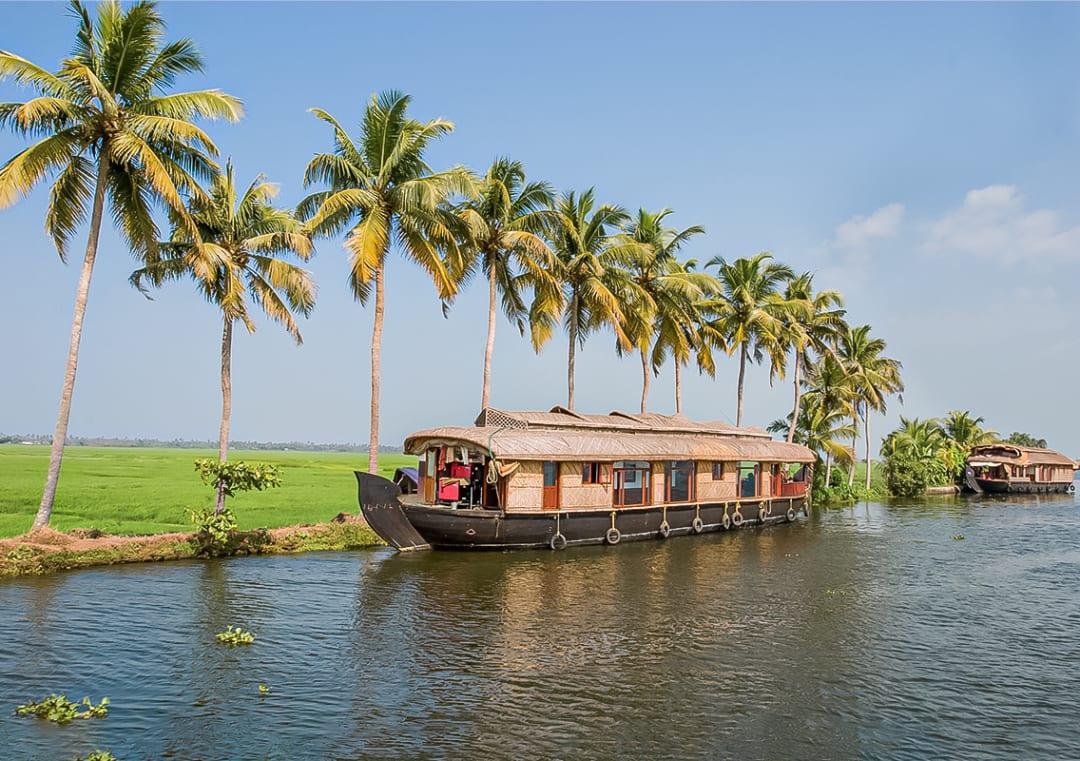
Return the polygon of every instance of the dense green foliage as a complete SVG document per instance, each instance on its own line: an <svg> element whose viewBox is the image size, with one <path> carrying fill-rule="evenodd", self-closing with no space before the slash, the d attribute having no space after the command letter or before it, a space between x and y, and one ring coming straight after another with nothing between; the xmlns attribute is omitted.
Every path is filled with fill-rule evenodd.
<svg viewBox="0 0 1080 761"><path fill-rule="evenodd" d="M96 705L86 696L79 702L70 701L65 695L52 694L40 701L26 703L16 708L16 714L22 716L32 716L59 724L66 724L77 719L102 718L108 714L109 699L105 697Z"/></svg>
<svg viewBox="0 0 1080 761"><path fill-rule="evenodd" d="M1047 448L1047 441L1042 438L1037 438L1026 433L1020 432L1013 432L1003 441L1020 446L1025 446L1039 448Z"/></svg>
<svg viewBox="0 0 1080 761"><path fill-rule="evenodd" d="M901 425L883 440L881 451L884 461L884 470L889 491L892 495L909 497L923 495L929 487L951 485L959 480L966 464L968 454L972 447L993 442L998 437L994 432L983 428L983 417L972 417L968 411L952 411L943 420L933 419L926 420L901 418Z"/></svg>

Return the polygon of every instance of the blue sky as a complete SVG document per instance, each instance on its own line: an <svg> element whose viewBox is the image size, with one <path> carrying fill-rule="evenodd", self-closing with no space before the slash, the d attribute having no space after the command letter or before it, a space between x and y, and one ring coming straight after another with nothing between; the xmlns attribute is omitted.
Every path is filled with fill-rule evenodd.
<svg viewBox="0 0 1080 761"><path fill-rule="evenodd" d="M392 87L412 93L417 118L449 117L457 129L430 152L433 167L462 163L482 171L496 154L509 154L561 190L596 186L600 198L632 208L672 206L676 225L704 224L708 232L687 249L690 257L737 256L768 250L797 269L818 271L817 285L844 290L852 321L871 323L904 365L908 391L873 423L875 437L895 424L897 413L921 417L970 408L1002 432L1025 429L1080 457L1074 410L1080 262L1080 6L1024 4L430 4L165 3L170 36L192 36L205 54L206 74L181 83L186 87L219 87L244 99L247 115L238 125L211 125L212 135L244 179L261 171L280 184L283 205L302 198L301 173L311 154L329 146L329 131L305 110L318 105L354 126L370 93ZM133 262L112 230L105 231L91 295L71 426L72 434L206 438L216 435L218 408L218 318L188 284L173 284L149 302L125 283ZM297 349L282 330L263 321L256 334L236 336L234 437L265 440L366 441L370 312L349 297L340 240L326 240L311 263L320 300ZM382 441L392 445L420 426L470 421L478 407L485 309L483 288L473 284L443 320L430 283L395 255L388 270ZM0 431L48 432L54 423L80 252L64 267L41 229L47 191L41 190L0 214L4 325L0 335ZM566 339L560 334L537 357L508 323L499 323L492 395L496 406L542 408L564 401ZM0 46L54 68L69 49L73 26L62 5L4 3L0 5ZM616 358L610 335L591 339L578 363L578 408L588 410L635 409L639 393L639 364ZM725 359L715 380L686 374L685 411L698 418L734 417L736 362ZM753 367L748 376L746 419L760 425L787 412L792 394L787 382L770 389L767 370ZM667 370L653 383L652 409L672 410L672 376ZM21 148L21 140L3 133L0 154L5 159ZM20 91L5 82L0 99L20 99Z"/></svg>

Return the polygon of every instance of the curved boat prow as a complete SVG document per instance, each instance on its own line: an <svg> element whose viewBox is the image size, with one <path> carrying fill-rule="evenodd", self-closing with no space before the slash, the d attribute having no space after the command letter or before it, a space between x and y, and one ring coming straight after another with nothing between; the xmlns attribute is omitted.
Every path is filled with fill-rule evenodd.
<svg viewBox="0 0 1080 761"><path fill-rule="evenodd" d="M389 544L400 551L431 549L429 545L410 523L405 515L398 498L401 492L397 484L379 476L354 470L358 483L358 498L361 511L370 528L380 537Z"/></svg>

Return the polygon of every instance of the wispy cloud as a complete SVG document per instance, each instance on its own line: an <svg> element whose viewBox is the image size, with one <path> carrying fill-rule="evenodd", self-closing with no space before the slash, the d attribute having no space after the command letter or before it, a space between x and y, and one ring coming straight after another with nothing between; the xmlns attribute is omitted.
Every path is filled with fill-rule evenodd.
<svg viewBox="0 0 1080 761"><path fill-rule="evenodd" d="M1080 226L1069 226L1058 211L1046 209L1027 211L1023 197L1014 185L992 185L968 192L961 206L946 213L930 225L924 245L925 250L934 253L956 253L996 258L1008 262L1041 257L1080 258Z"/></svg>
<svg viewBox="0 0 1080 761"><path fill-rule="evenodd" d="M900 203L890 203L867 215L858 215L838 225L835 230L834 245L840 248L850 250L861 249L873 241L889 238L896 236L905 213L905 206Z"/></svg>

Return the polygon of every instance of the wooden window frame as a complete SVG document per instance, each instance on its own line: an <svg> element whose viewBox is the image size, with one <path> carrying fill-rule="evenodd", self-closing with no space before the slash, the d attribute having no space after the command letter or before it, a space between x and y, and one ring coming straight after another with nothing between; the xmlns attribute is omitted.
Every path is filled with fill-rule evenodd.
<svg viewBox="0 0 1080 761"><path fill-rule="evenodd" d="M542 489L541 510L557 510L561 509L561 467L559 461L542 461L541 469ZM555 466L555 484L551 487L547 486L546 481L546 467L549 463ZM554 500L555 504L550 506L547 503L548 489L554 489L555 498Z"/></svg>
<svg viewBox="0 0 1080 761"><path fill-rule="evenodd" d="M684 460L680 461L665 461L664 466L664 495L666 503L679 504L689 503L696 501L696 462L693 460ZM689 462L688 495L686 499L674 500L671 495L671 474L674 469L674 462Z"/></svg>
<svg viewBox="0 0 1080 761"><path fill-rule="evenodd" d="M724 479L725 471L725 463L722 461L713 461L711 464L711 479L714 481L721 481Z"/></svg>
<svg viewBox="0 0 1080 761"><path fill-rule="evenodd" d="M601 485L604 483L603 479L604 475L604 464L599 462L584 462L582 465L582 485Z"/></svg>
<svg viewBox="0 0 1080 761"><path fill-rule="evenodd" d="M646 462L646 468L617 468L612 462L612 505L617 508L649 506L653 504L652 484L653 466L652 462ZM642 482L643 502L628 505L618 499L625 493L625 485L620 488L615 486L618 472L639 472L644 473ZM632 461L636 463L645 461Z"/></svg>

